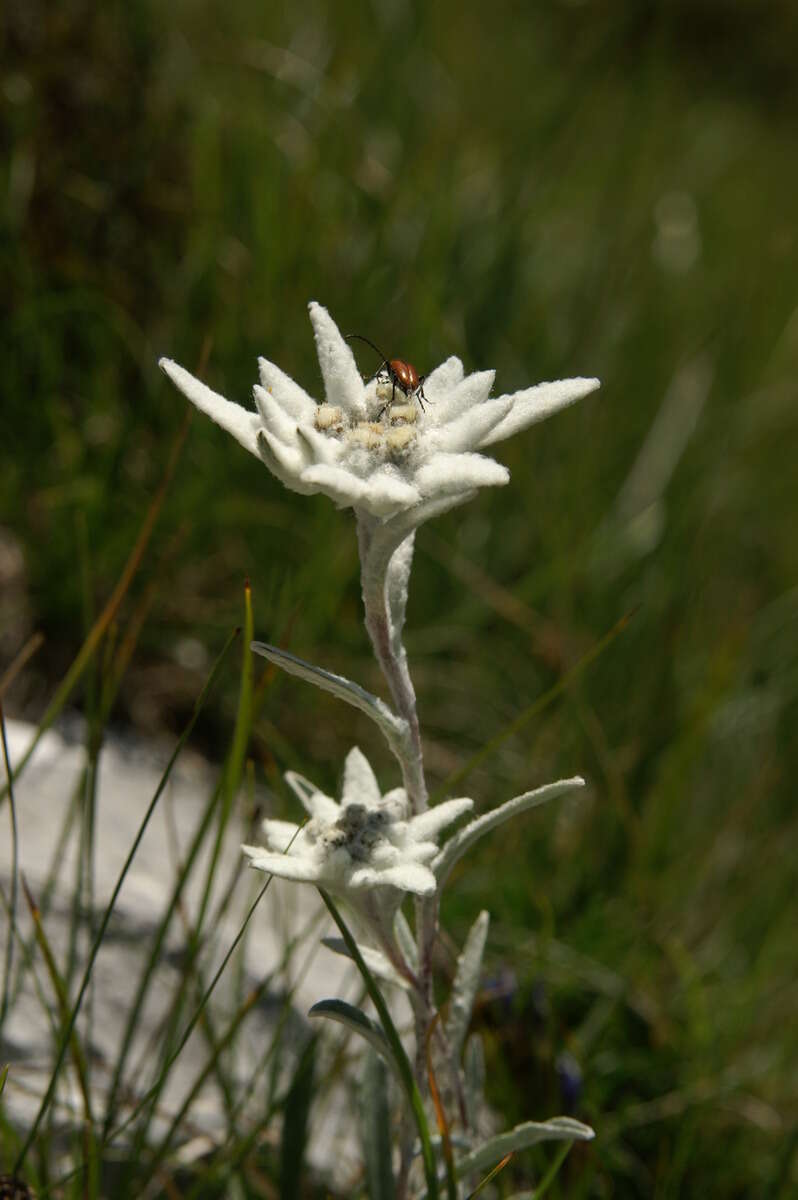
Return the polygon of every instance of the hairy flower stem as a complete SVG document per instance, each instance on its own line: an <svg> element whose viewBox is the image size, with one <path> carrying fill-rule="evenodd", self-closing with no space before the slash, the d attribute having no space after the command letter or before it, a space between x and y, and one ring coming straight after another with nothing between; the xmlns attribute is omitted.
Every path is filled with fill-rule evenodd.
<svg viewBox="0 0 798 1200"><path fill-rule="evenodd" d="M424 811L429 804L423 765L423 756L415 693L401 636L413 544L410 538L393 548L381 540L378 525L359 514L358 530L365 622L377 660L388 684L397 711L407 724L410 737L398 753L405 788L414 814ZM416 1050L415 1077L423 1095L427 1090L427 1049L430 1033L437 1014L433 991L432 960L439 915L438 896L433 896L416 901L416 921L419 973L412 978L411 995L415 1017ZM435 1038L449 1067L461 1120L466 1124L466 1109L460 1070L448 1044L442 1025L438 1023ZM381 941L395 967L400 967L389 947L390 937Z"/></svg>
<svg viewBox="0 0 798 1200"><path fill-rule="evenodd" d="M418 976L407 961L398 944L394 933L392 919L388 918L384 909L378 902L373 893L365 895L363 902L363 913L367 918L369 931L376 939L380 947L393 967L410 985L411 994L420 992L420 982Z"/></svg>
<svg viewBox="0 0 798 1200"><path fill-rule="evenodd" d="M401 595L402 604L394 603L393 612L389 596L389 573L395 560L402 554L403 546L397 547L391 555L380 542L378 530L374 522L359 514L357 527L361 564L361 580L366 626L376 657L390 690L397 713L406 721L409 737L407 751L398 755L403 776L403 782L414 816L428 808L428 795L423 768L423 758L415 692L409 672L406 653L401 640L405 592ZM409 573L410 558L406 555L406 569Z"/></svg>

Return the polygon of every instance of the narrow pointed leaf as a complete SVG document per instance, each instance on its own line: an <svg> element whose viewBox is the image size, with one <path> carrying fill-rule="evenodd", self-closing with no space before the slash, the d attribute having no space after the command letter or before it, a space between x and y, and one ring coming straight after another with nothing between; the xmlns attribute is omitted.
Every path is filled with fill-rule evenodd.
<svg viewBox="0 0 798 1200"><path fill-rule="evenodd" d="M584 781L580 776L553 783L515 797L499 807L477 818L448 840L432 864L440 889L455 864L480 837L515 816L584 786Z"/></svg>
<svg viewBox="0 0 798 1200"><path fill-rule="evenodd" d="M384 954L372 947L361 945L358 948L364 961L374 976L395 986L405 989L409 989L409 982L401 976ZM346 944L342 938L322 937L322 943L332 952L351 959L352 957Z"/></svg>
<svg viewBox="0 0 798 1200"><path fill-rule="evenodd" d="M414 529L400 544L389 561L386 577L386 592L388 599L391 627L391 637L395 644L400 639L405 620L409 579L413 561L415 534Z"/></svg>
<svg viewBox="0 0 798 1200"><path fill-rule="evenodd" d="M312 1006L308 1013L308 1017L324 1017L341 1023L370 1043L373 1049L396 1070L396 1065L387 1039L379 1025L360 1009L340 999L327 999L318 1002Z"/></svg>
<svg viewBox="0 0 798 1200"><path fill-rule="evenodd" d="M483 1038L478 1034L471 1034L466 1043L464 1053L464 1078L466 1102L469 1122L472 1128L476 1128L479 1115L484 1103L484 1092L486 1076L485 1056Z"/></svg>
<svg viewBox="0 0 798 1200"><path fill-rule="evenodd" d="M380 727L391 746L397 746L403 742L405 734L405 723L380 699L350 680L309 663L285 651L266 643L255 641L250 645L252 650L288 672L332 694L364 712Z"/></svg>
<svg viewBox="0 0 798 1200"><path fill-rule="evenodd" d="M555 1141L589 1141L595 1136L594 1131L588 1126L570 1117L557 1117L545 1122L526 1122L490 1139L478 1148L456 1162L457 1177L490 1168L499 1160L509 1153L524 1150L542 1142Z"/></svg>
<svg viewBox="0 0 798 1200"><path fill-rule="evenodd" d="M407 920L402 911L398 908L394 920L394 931L400 948L407 963L414 971L418 971L418 952L414 937Z"/></svg>
<svg viewBox="0 0 798 1200"><path fill-rule="evenodd" d="M471 1019L474 1001L478 988L490 918L488 912L483 910L477 918L468 934L464 948L458 959L450 1000L449 1011L446 1027L448 1038L454 1056L459 1059Z"/></svg>

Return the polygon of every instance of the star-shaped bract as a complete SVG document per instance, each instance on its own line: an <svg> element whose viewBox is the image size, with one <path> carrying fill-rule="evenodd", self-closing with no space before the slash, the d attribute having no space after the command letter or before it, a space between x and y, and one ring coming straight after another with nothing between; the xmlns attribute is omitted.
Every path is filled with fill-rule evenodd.
<svg viewBox="0 0 798 1200"><path fill-rule="evenodd" d="M478 452L569 405L600 386L597 379L577 378L538 385L513 394L490 398L495 372L483 371L465 375L460 359L451 357L425 377L423 409L412 393L406 397L378 376L363 382L351 348L324 307L314 302L309 307L325 391L325 400L320 405L271 361L259 359L260 383L254 386L255 412L226 400L173 361L161 358L160 365L187 398L262 460L287 487L302 494L323 493L338 503L384 522L401 515L413 528L427 518L467 499L480 487L502 485L510 479L506 467Z"/></svg>
<svg viewBox="0 0 798 1200"><path fill-rule="evenodd" d="M265 819L262 824L266 847L243 846L253 867L290 880L312 883L349 897L365 888L387 887L424 896L435 893L437 879L428 865L438 852L436 835L474 807L471 798L451 799L411 818L405 789L397 788L382 795L371 766L358 748L352 748L346 759L340 803L317 789L311 782L295 772L288 772L285 778L311 817L302 827L283 820Z"/></svg>

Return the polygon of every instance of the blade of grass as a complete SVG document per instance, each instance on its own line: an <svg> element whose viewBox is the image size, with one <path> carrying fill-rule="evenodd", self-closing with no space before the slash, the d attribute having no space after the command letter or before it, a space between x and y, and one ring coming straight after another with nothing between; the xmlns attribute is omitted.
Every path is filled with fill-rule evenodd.
<svg viewBox="0 0 798 1200"><path fill-rule="evenodd" d="M225 1185L231 1176L236 1173L251 1150L263 1135L282 1104L277 1095L277 1084L282 1072L279 1064L280 1056L279 1052L283 1044L283 1031L293 1011L292 1004L296 992L311 966L317 949L314 945L292 986L282 995L282 1003L277 1025L262 1057L253 1067L248 1085L242 1089L236 1105L237 1115L246 1110L259 1081L263 1079L270 1064L274 1067L269 1073L270 1085L267 1092L266 1105L259 1120L243 1137L236 1139L228 1137L228 1143L219 1147L217 1157L186 1195L185 1200L199 1200L207 1195L212 1182L218 1186L219 1194L228 1195ZM285 971L296 946L317 926L318 918L315 914L308 923L305 932L300 934L287 945L282 959L273 972L275 978Z"/></svg>
<svg viewBox="0 0 798 1200"><path fill-rule="evenodd" d="M301 1055L285 1101L284 1118L280 1152L280 1200L300 1200L302 1195L301 1173L306 1154L309 1112L314 1093L315 1062L317 1041L315 1036L309 1039Z"/></svg>
<svg viewBox="0 0 798 1200"><path fill-rule="evenodd" d="M572 1147L573 1142L565 1142L559 1147L552 1163L540 1183L535 1189L521 1193L515 1193L510 1200L541 1200L554 1181Z"/></svg>
<svg viewBox="0 0 798 1200"><path fill-rule="evenodd" d="M146 513L141 529L120 577L106 605L94 624L46 710L29 745L15 766L13 778L18 779L31 757L40 739L57 718L94 655L106 631L116 614L141 564L179 460L191 420L191 413L188 409L173 443L161 482ZM0 788L0 803L6 797L7 785Z"/></svg>
<svg viewBox="0 0 798 1200"><path fill-rule="evenodd" d="M534 1191L532 1196L532 1200L541 1200L553 1182L572 1147L573 1143L567 1142L560 1147L557 1152L552 1163L541 1182Z"/></svg>
<svg viewBox="0 0 798 1200"><path fill-rule="evenodd" d="M183 1014L188 986L192 986L198 1019L197 1024L204 1037L210 1053L210 1065L215 1075L229 1127L232 1122L234 1106L233 1085L220 1059L221 1043L216 1031L214 1019L204 998L207 991L207 984L197 961L203 943L195 939L183 965L183 975L177 990L177 995L166 1023L166 1034L157 1040L158 1057L169 1056L176 1041L178 1024ZM159 1077L156 1083L158 1090L150 1098L151 1102L144 1112L134 1139L132 1155L136 1160L145 1155L150 1141L150 1123L157 1114L162 1089L168 1081L168 1074ZM158 1059L152 1054L144 1057L144 1061Z"/></svg>
<svg viewBox="0 0 798 1200"><path fill-rule="evenodd" d="M84 1196L96 1196L99 1173L98 1150L93 1119L87 1061L73 1022L69 1038L69 1046L83 1104L84 1118L82 1133L82 1159L87 1168L84 1183ZM33 922L36 940L43 958L56 998L62 1029L68 1025L70 1012L67 988L59 971L42 923L40 912L23 873L21 881Z"/></svg>
<svg viewBox="0 0 798 1200"><path fill-rule="evenodd" d="M69 1026L70 1010L68 995L64 981L59 971L42 923L40 911L23 873L21 879L23 890L33 922L36 941L45 964L56 998L62 1031ZM68 1043L83 1102L85 1121L90 1128L93 1123L90 1094L86 1068L86 1059L73 1023L68 1036Z"/></svg>
<svg viewBox="0 0 798 1200"><path fill-rule="evenodd" d="M47 917L56 889L60 870L67 858L66 849L73 831L73 827L79 816L82 781L81 776L73 786L51 854L50 860L43 882L40 886L40 907L43 914Z"/></svg>
<svg viewBox="0 0 798 1200"><path fill-rule="evenodd" d="M39 1127L52 1099L58 1075L79 1010L90 979L94 963L117 899L132 862L157 804L165 788L174 765L182 749L192 732L207 697L230 647L241 630L236 629L230 635L215 662L207 680L195 704L191 718L179 739L162 775L155 793L141 822L139 829L121 870L90 951L79 990L58 1053L49 1084L14 1167L14 1172L18 1172L27 1153L37 1134Z"/></svg>
<svg viewBox="0 0 798 1200"><path fill-rule="evenodd" d="M130 1008L114 1070L114 1074L108 1095L103 1133L103 1139L107 1138L116 1116L117 1100L122 1078L152 974L160 958L168 929L180 902L184 889L211 824L219 794L219 786L211 794L173 888L172 893L153 939L149 955L142 968L134 1000Z"/></svg>
<svg viewBox="0 0 798 1200"><path fill-rule="evenodd" d="M206 872L198 913L187 938L188 948L182 986L178 990L172 1010L172 1018L165 1042L167 1052L176 1034L186 988L193 979L201 997L206 985L197 964L206 916L216 881L217 868L234 801L241 779L252 725L253 703L253 657L249 648L254 635L251 591L250 582L246 579L244 591L244 618L242 648L242 671L236 720L232 744L223 776L222 797L216 834ZM232 1089L217 1055L212 1058L229 1119L233 1108ZM203 1006L200 1010L200 1023L212 1054L216 1044L213 1017ZM148 1136L149 1122L156 1108L153 1103L147 1108L136 1137L136 1147L143 1147ZM230 887L222 901L223 907L233 894ZM236 879L242 875L238 869Z"/></svg>
<svg viewBox="0 0 798 1200"><path fill-rule="evenodd" d="M508 1164L513 1159L513 1153L511 1152L501 1159L482 1180L473 1191L469 1193L467 1200L473 1200Z"/></svg>
<svg viewBox="0 0 798 1200"><path fill-rule="evenodd" d="M254 670L253 656L250 647L254 634L254 625L252 603L252 592L249 579L246 579L244 589L244 635L242 641L242 670L237 713L231 749L228 760L226 774L226 787L230 802L237 792L241 781L253 721L253 692Z"/></svg>
<svg viewBox="0 0 798 1200"><path fill-rule="evenodd" d="M383 997L363 959L356 942L335 905L326 892L319 887L320 895L342 935L364 981L396 1060L406 1094L418 1129L429 1199L438 1200L439 1195L436 1166L423 1101L408 1058Z"/></svg>
<svg viewBox="0 0 798 1200"><path fill-rule="evenodd" d="M248 579L245 584L244 600L245 604L242 647L243 651L242 672L237 713L232 745L225 770L218 827L207 871L198 913L192 939L199 942L216 875L216 869L234 798L240 784L252 725L253 709L253 663L250 645L253 635L253 618L250 583Z"/></svg>
<svg viewBox="0 0 798 1200"><path fill-rule="evenodd" d="M426 1054L428 1081L431 1099L434 1107L446 1172L447 1193L449 1200L457 1200L457 1188L455 1176L454 1161L449 1126L441 1099L433 1066L431 1052L431 1041L436 1025L440 1019L440 1013L436 1012L427 1032L426 1045Z"/></svg>
<svg viewBox="0 0 798 1200"><path fill-rule="evenodd" d="M0 701L3 698L25 665L44 643L44 635L40 632L35 632L28 639L22 648L0 677Z"/></svg>
<svg viewBox="0 0 798 1200"><path fill-rule="evenodd" d="M195 942L200 939L216 876L216 869L224 837L232 810L232 805L241 781L253 721L253 658L250 647L253 636L253 614L250 582L246 579L244 593L244 619L242 647L242 671L237 712L231 749L225 768L218 827L207 871L201 900L193 935ZM229 898L231 892L229 888L222 902L223 906Z"/></svg>
<svg viewBox="0 0 798 1200"><path fill-rule="evenodd" d="M210 998L230 959L242 938L249 922L273 878L269 876L250 907L242 925L214 975L192 1017L186 1027L178 1045L165 1062L154 1085L142 1096L126 1119L103 1139L103 1144L110 1143L131 1124L143 1107L159 1094L170 1069L188 1041L200 1017L202 1011Z"/></svg>
<svg viewBox="0 0 798 1200"><path fill-rule="evenodd" d="M240 861L231 862L227 879L223 883L221 889L221 899L210 920L210 929L216 929L220 927L229 909L237 895L237 887L241 880ZM235 983L233 993L239 1000L243 999L246 983L246 962L243 946L242 952L237 961ZM247 791L246 808L247 812L255 812L254 790L255 786L254 771L254 763L248 758L246 763L247 775Z"/></svg>
<svg viewBox="0 0 798 1200"><path fill-rule="evenodd" d="M565 672L555 684L530 705L525 708L513 721L469 758L463 766L452 773L432 795L429 802L433 806L452 792L453 788L485 761L506 741L521 729L530 720L546 708L594 661L599 657L626 628L635 614L636 609L625 614L611 628L572 668Z"/></svg>
<svg viewBox="0 0 798 1200"><path fill-rule="evenodd" d="M19 944L23 960L33 985L33 989L39 1001L43 1014L49 1025L54 1043L58 1038L58 1030L52 1010L46 996L44 987L40 979L36 968L33 944L27 941L15 916L12 918L9 901L4 891L0 886L0 903L8 916L9 924L15 938Z"/></svg>
<svg viewBox="0 0 798 1200"><path fill-rule="evenodd" d="M275 1098L275 1088L271 1088L271 1096L259 1121L245 1136L228 1135L228 1147L219 1145L216 1162L206 1164L198 1180L186 1194L185 1200L198 1200L208 1194L208 1189L219 1174L223 1182L236 1173L281 1106ZM285 993L276 1030L262 1057L253 1069L250 1085L243 1090L236 1103L236 1117L244 1110L251 1099L258 1081L263 1078L270 1061L278 1057L277 1052L281 1044L281 1033L292 1011L291 1004L295 991L310 965L310 957L292 989ZM104 1132L102 1141L104 1145L120 1134L135 1117L135 1111L108 1137ZM284 959L274 968L273 977L284 970L294 947L293 941L286 949ZM251 1009L252 1002L242 1002L240 1016L244 1018ZM73 1171L58 1180L59 1187L73 1178L77 1172ZM227 957L235 950L246 927L246 923ZM265 980L256 990L259 997L269 980ZM307 929L316 925L318 918L314 916ZM208 1073L209 1064L203 1071L200 1084ZM279 1069L273 1073L275 1082L281 1073ZM145 1104L150 1097L144 1096L140 1102ZM304 940L304 933L297 940ZM254 910L254 904L246 921ZM260 895L267 889L265 884Z"/></svg>
<svg viewBox="0 0 798 1200"><path fill-rule="evenodd" d="M173 892L153 941L151 952L142 970L134 1001L131 1007L114 1070L114 1075L109 1092L103 1131L104 1138L108 1137L116 1116L117 1100L123 1074L151 976L159 959L168 928L175 913L180 907L183 890L209 828L223 784L236 776L232 766L228 763L222 780L211 797L193 839L184 863L180 866ZM236 729L242 762L246 752L247 732L251 725L252 687L252 655L248 648L252 633L251 591L247 582L245 589L245 636L242 644L244 658ZM192 962L199 948L199 938L195 937L189 946L188 957ZM232 887L224 890L223 907L232 895ZM214 928L222 916L223 906L216 915ZM249 717L241 716L248 707ZM175 1005L175 1012L179 1012L179 1005ZM182 1003L182 992L178 999Z"/></svg>
<svg viewBox="0 0 798 1200"><path fill-rule="evenodd" d="M271 982L272 975L265 977L248 995L235 1013L226 1030L218 1040L210 1056L186 1094L179 1108L172 1119L168 1129L147 1167L148 1174L139 1185L143 1188L160 1167L168 1154L181 1125L203 1085L214 1070L219 1057L227 1047L231 1045L241 1025L259 1001Z"/></svg>
<svg viewBox="0 0 798 1200"><path fill-rule="evenodd" d="M101 700L102 719L107 720L144 625L160 587L161 581L185 539L187 529L183 524L171 539L162 555L154 572L154 578L148 582L141 597L135 605L124 632L113 646L113 654L109 655L108 670L103 672L103 686Z"/></svg>
<svg viewBox="0 0 798 1200"><path fill-rule="evenodd" d="M504 620L514 625L530 637L532 654L549 667L557 668L563 660L558 648L564 639L557 624L536 611L513 592L499 583L464 553L454 547L427 525L423 542L424 552L446 568L451 574L472 591L486 608L492 609Z"/></svg>
<svg viewBox="0 0 798 1200"><path fill-rule="evenodd" d="M87 667L84 694L84 710L86 721L86 760L83 772L75 885L72 891L72 910L70 916L70 957L65 975L66 992L70 992L74 972L79 963L78 946L84 928L87 945L91 946L96 934L95 903L95 846L98 770L105 729L100 700L103 675L115 642L118 626L115 617L109 624L96 655ZM95 621L93 576L88 527L84 513L79 513L77 521L77 534L84 628L87 637ZM84 999L84 1029L92 1030L95 988L93 978ZM90 1072L90 1063L86 1062L87 1079ZM96 1155L89 1162L95 1163Z"/></svg>
<svg viewBox="0 0 798 1200"><path fill-rule="evenodd" d="M0 1002L0 1031L2 1031L8 1009L13 961L13 930L16 923L16 917L18 898L19 871L18 852L18 833L17 818L3 706L0 697L0 734L2 738L3 755L9 798L9 813L11 829L11 887L9 907L9 922L4 965L2 1002Z"/></svg>
<svg viewBox="0 0 798 1200"><path fill-rule="evenodd" d="M390 1104L388 1086L388 1074L386 1065L378 1054L367 1052L358 1100L362 1145L367 1191L370 1200L395 1200L395 1188L392 1167Z"/></svg>

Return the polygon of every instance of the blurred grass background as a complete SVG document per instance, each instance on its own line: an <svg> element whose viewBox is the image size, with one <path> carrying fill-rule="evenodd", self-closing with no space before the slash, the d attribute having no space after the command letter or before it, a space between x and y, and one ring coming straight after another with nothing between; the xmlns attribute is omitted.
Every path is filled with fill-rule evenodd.
<svg viewBox="0 0 798 1200"><path fill-rule="evenodd" d="M796 907L795 717L798 694L798 494L795 465L798 304L797 8L787 1L673 0L669 3L425 4L394 0L301 3L12 0L2 19L2 436L0 446L1 671L35 627L47 642L5 701L10 711L37 717L123 567L185 411L155 363L165 352L246 404L261 352L318 395L318 371L304 305L318 298L345 330L358 330L425 372L451 352L473 369L496 366L498 392L569 374L600 375L602 392L498 449L513 481L421 531L411 592L408 639L434 784L557 682L624 613L635 612L628 629L558 699L469 778L468 791L485 807L558 774L585 773L587 796L492 838L450 889L449 927L460 935L481 906L491 909L494 992L483 1003L493 1101L508 1119L543 1118L568 1108L597 1126L598 1141L570 1158L552 1195L786 1197L798 1190ZM240 607L243 577L252 579L257 634L378 689L361 622L353 522L323 499L290 495L218 429L196 418L130 609L153 587L154 602L114 717L151 735L178 730ZM253 746L259 772L278 787L280 769L300 768L331 789L345 750L357 740L390 781L394 767L363 719L291 680L277 681ZM201 746L212 755L227 744L237 685L234 675L201 727Z"/></svg>

